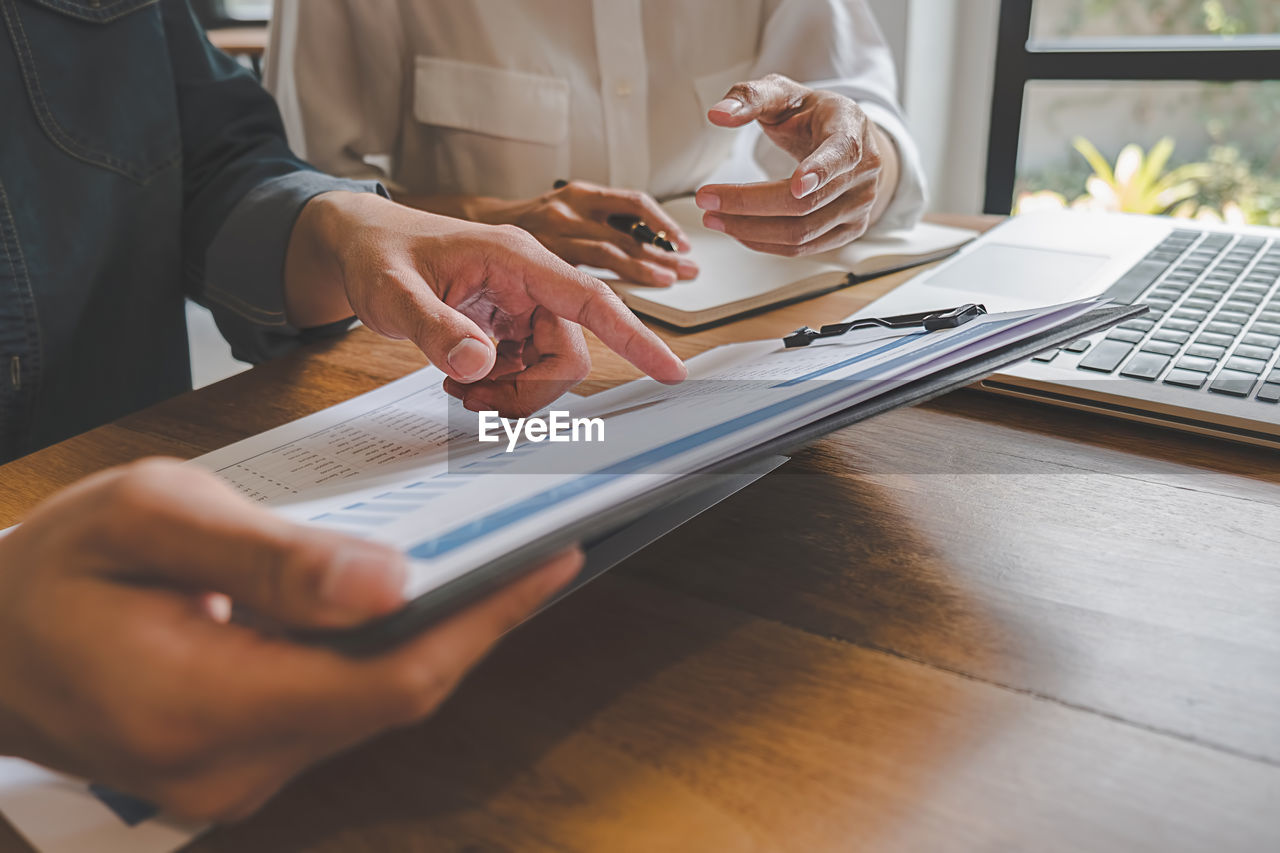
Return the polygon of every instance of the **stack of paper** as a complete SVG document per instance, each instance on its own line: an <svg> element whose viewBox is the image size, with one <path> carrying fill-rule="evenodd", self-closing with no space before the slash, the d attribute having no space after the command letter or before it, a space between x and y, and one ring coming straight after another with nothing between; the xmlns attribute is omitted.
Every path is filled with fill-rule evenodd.
<svg viewBox="0 0 1280 853"><path fill-rule="evenodd" d="M724 346L690 362L690 380L673 388L643 379L588 399L576 398L561 406L573 417L603 419L604 442L521 443L509 453L505 442L484 445L477 441L477 415L454 408L438 387L442 374L430 368L349 402L195 460L226 478L245 494L267 502L295 520L367 536L401 548L413 558L407 594L418 596L582 517L601 514L675 478L684 477L766 441L915 380L1083 316L1099 303L1087 301L1054 308L982 317L959 328L940 332L867 330L795 350L785 350L779 340Z"/></svg>

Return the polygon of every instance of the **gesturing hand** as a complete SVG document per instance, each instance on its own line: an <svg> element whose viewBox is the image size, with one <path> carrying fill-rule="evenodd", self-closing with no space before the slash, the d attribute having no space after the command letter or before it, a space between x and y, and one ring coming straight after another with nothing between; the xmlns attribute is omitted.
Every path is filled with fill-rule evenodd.
<svg viewBox="0 0 1280 853"><path fill-rule="evenodd" d="M760 80L737 84L708 113L709 120L722 127L738 127L757 120L766 136L799 162L789 180L741 185L707 185L698 190L695 201L704 212L704 226L729 234L754 250L788 256L805 255L837 248L862 236L886 209L896 187L898 170L895 144L865 114L855 101L835 93L810 89L780 75L770 75Z"/></svg>
<svg viewBox="0 0 1280 853"><path fill-rule="evenodd" d="M656 286L666 286L698 276L698 266L686 257L635 241L632 237L606 224L607 217L616 214L633 216L645 221L654 231L664 231L681 252L687 252L690 246L681 228L652 197L642 192L616 189L579 181L573 181L533 199L523 201L473 200L472 219L494 224L514 224L529 232L545 246L567 262L611 270L627 281Z"/></svg>
<svg viewBox="0 0 1280 853"><path fill-rule="evenodd" d="M564 555L395 650L359 661L226 622L229 597L285 624L306 627L354 625L400 606L405 570L401 557L390 549L334 533L297 527L242 499L213 475L171 462L152 460L96 475L52 498L0 544L0 754L16 755L143 797L178 817L227 820L247 815L307 766L390 727L409 724L429 714L494 642L573 576L581 562L577 554Z"/></svg>
<svg viewBox="0 0 1280 853"><path fill-rule="evenodd" d="M525 416L543 407L585 377L591 365L578 323L594 332L604 343L655 379L674 384L688 375L681 361L624 306L608 286L556 257L520 227L476 224L418 211L370 194L331 192L306 204L295 228L286 263L287 309L295 326L321 325L355 313L369 328L389 337L412 340L449 378L445 388L474 410L496 410L508 416Z"/></svg>

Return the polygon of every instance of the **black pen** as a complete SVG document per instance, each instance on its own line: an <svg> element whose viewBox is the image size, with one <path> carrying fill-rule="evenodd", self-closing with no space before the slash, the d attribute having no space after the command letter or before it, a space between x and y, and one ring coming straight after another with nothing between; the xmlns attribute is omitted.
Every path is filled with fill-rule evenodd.
<svg viewBox="0 0 1280 853"><path fill-rule="evenodd" d="M629 235L638 242L644 244L650 244L669 252L676 252L677 248L664 231L655 231L643 220L637 216L622 214L613 214L606 217L606 224L618 231ZM568 181L558 180L553 183L553 189L560 189L568 185Z"/></svg>
<svg viewBox="0 0 1280 853"><path fill-rule="evenodd" d="M654 232L643 220L636 216L621 214L613 214L606 217L606 223L613 228L629 235L638 242L651 244L669 252L676 252L676 246L668 239L665 231Z"/></svg>

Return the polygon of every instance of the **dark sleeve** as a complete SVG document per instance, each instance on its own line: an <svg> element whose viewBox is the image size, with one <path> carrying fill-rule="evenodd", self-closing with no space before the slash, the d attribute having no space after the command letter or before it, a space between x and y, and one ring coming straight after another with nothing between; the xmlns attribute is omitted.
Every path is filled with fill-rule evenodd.
<svg viewBox="0 0 1280 853"><path fill-rule="evenodd" d="M304 205L315 196L331 189L387 193L376 183L336 179L315 171L289 151L277 106L251 73L209 43L186 0L161 0L164 25L176 87L182 136L184 196L183 247L185 288L189 296L212 310L219 328L238 358L254 362L273 357L289 349L303 333L287 324L284 305L284 263L291 230Z"/></svg>

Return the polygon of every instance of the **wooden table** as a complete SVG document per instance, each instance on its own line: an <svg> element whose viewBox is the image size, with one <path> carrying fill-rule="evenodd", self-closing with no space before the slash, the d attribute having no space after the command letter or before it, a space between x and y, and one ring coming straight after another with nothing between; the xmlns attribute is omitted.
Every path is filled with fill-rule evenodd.
<svg viewBox="0 0 1280 853"><path fill-rule="evenodd" d="M197 851L573 850L577 851L738 850L1278 850L1280 838L1280 466L1273 453L965 391L834 434L801 453L780 470L690 523L510 636L431 721L366 745L304 776L256 817L197 840ZM423 364L416 350L361 331L163 404L0 469L0 526L14 522L40 498L92 471L151 453L193 456L366 391ZM903 279L899 275L704 333L666 336L686 356L730 340L777 336L799 325L842 316ZM597 348L596 384L631 375L623 363ZM0 852L25 849L7 828L0 827Z"/></svg>
<svg viewBox="0 0 1280 853"><path fill-rule="evenodd" d="M243 56L248 58L255 72L261 75L262 63L269 41L268 27L264 25L248 25L240 26L215 28L207 31L208 38L214 46L233 56Z"/></svg>

